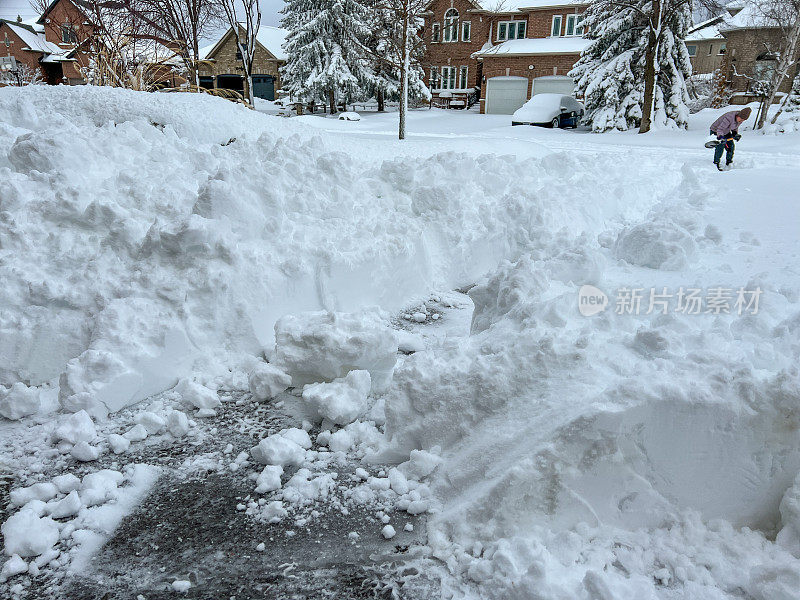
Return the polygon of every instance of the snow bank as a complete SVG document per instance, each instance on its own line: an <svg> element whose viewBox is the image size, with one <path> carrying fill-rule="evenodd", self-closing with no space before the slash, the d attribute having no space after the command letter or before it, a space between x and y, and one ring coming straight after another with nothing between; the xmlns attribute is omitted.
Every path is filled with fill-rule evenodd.
<svg viewBox="0 0 800 600"><path fill-rule="evenodd" d="M394 311L414 296L471 283L503 258L538 245L543 224L580 230L590 221L639 209L647 200L621 189L597 206L578 208L562 199L594 197L605 185L583 178L586 172L602 174L604 166L594 159L565 157L519 162L508 157L439 154L424 158L396 157L391 145L380 145L362 156L344 155L303 125L259 114L220 99L186 94L147 94L115 89L63 86L0 90L0 239L4 259L0 267L0 383L22 382L35 386L59 377L61 404L100 417L170 387L191 373L202 355L205 368L272 350L275 323L286 314L317 310L356 311L373 304Z"/></svg>
<svg viewBox="0 0 800 600"><path fill-rule="evenodd" d="M385 398L386 430L390 446L371 458L403 460L414 449L435 450L443 459L430 484L438 505L428 520L430 549L463 584L479 586L477 597L563 599L668 598L729 598L745 592L756 597L796 597L800 563L790 554L797 551L797 490L793 485L800 470L800 379L796 366L797 306L775 292L756 315L617 314L612 308L588 318L576 311L578 290L584 281L607 291L654 279L654 271L669 284L678 268L690 286L698 277L690 250L703 242L702 206L711 193L685 168L682 184L662 192L652 212L593 239L565 238L539 254L505 262L469 292L475 306L471 336L463 345L443 344L405 358ZM790 289L798 284L761 275L758 282L767 290ZM726 287L742 284L713 271ZM761 533L781 530L778 545ZM573 279L570 274L594 275Z"/></svg>

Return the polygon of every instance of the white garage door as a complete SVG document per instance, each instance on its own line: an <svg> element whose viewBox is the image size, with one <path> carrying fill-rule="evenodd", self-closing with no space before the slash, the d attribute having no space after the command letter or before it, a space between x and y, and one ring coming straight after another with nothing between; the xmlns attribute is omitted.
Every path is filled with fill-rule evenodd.
<svg viewBox="0 0 800 600"><path fill-rule="evenodd" d="M491 114L512 114L526 102L527 96L528 79L523 77L508 76L492 77L487 80L486 109L486 113Z"/></svg>
<svg viewBox="0 0 800 600"><path fill-rule="evenodd" d="M543 93L555 93L565 95L573 95L575 87L573 80L566 76L544 76L533 79L532 95Z"/></svg>

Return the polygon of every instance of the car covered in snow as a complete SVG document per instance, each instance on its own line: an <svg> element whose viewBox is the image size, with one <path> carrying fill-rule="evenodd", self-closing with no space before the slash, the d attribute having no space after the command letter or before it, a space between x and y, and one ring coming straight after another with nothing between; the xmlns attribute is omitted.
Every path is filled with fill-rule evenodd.
<svg viewBox="0 0 800 600"><path fill-rule="evenodd" d="M554 128L563 127L577 127L578 123L585 113L584 105L571 96L553 93L542 93L535 95L512 115L512 125L534 125L549 126Z"/></svg>

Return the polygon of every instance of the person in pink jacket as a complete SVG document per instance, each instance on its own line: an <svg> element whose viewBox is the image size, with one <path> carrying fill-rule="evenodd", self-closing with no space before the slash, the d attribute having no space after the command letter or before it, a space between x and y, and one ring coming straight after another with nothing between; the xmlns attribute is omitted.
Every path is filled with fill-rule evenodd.
<svg viewBox="0 0 800 600"><path fill-rule="evenodd" d="M710 130L711 135L716 135L718 142L714 149L714 163L720 171L726 170L719 164L724 150L726 157L726 168L730 168L733 159L735 144L741 137L738 133L738 129L739 125L748 119L751 113L750 107L746 107L738 111L731 111L724 114L720 117L711 125Z"/></svg>

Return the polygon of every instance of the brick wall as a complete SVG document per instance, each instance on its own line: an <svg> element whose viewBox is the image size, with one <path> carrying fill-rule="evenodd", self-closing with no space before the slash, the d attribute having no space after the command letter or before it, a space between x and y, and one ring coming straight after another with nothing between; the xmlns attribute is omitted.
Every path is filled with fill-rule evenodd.
<svg viewBox="0 0 800 600"><path fill-rule="evenodd" d="M39 61L41 54L33 52L23 51L22 48L27 47L23 40L16 35L13 30L4 23L0 24L0 56L11 56L15 58L18 63L24 64L34 71L38 70L43 78L47 81L47 75L41 67ZM5 44L6 35L8 36L9 44L8 49Z"/></svg>
<svg viewBox="0 0 800 600"><path fill-rule="evenodd" d="M46 39L65 50L73 48L75 44L63 42L62 26L67 23L71 24L75 32L79 45L92 37L93 31L84 14L69 0L60 0L50 11L45 18L44 26ZM84 80L81 70L90 64L90 57L88 53L78 50L75 54L76 62L66 62L62 63L63 74L67 81L77 82L77 80Z"/></svg>
<svg viewBox="0 0 800 600"><path fill-rule="evenodd" d="M555 75L567 75L579 58L580 54L561 54L557 55L551 55L496 57L487 58L483 67L483 74L486 80L496 76L521 76L528 78L527 97L531 95L533 79L537 77ZM480 107L482 114L485 108L486 86L484 85L481 90L481 102Z"/></svg>
<svg viewBox="0 0 800 600"><path fill-rule="evenodd" d="M243 76L244 72L241 59L236 57L237 47L234 36L230 34L225 37L224 42L213 57L213 61L204 63L200 68L200 76L237 75ZM254 56L253 75L272 75L275 79L275 90L280 89L280 78L279 67L283 63L275 58L261 46L258 44Z"/></svg>
<svg viewBox="0 0 800 600"><path fill-rule="evenodd" d="M467 12L475 9L474 5L466 0L440 0L430 6L431 14L425 16L422 34L426 49L425 58L423 62L426 83L430 85L430 72L432 67L436 67L441 74L441 66L468 66L468 87L477 87L478 64L477 60L470 58L471 54L481 49L488 39L493 19L490 15L486 14ZM459 12L459 19L458 42L432 42L432 23L438 23L440 27L440 39L444 39L442 29L444 21L444 13L452 7ZM463 42L461 25L462 21L469 21L471 25L471 34L469 42Z"/></svg>
<svg viewBox="0 0 800 600"><path fill-rule="evenodd" d="M747 91L750 84L748 76L753 77L757 57L768 49L779 49L780 32L776 30L734 30L726 33L728 60L729 66L727 76L733 91ZM779 92L788 92L791 86L791 78L785 80L779 88ZM795 59L800 58L800 47ZM795 69L792 73L796 73Z"/></svg>
<svg viewBox="0 0 800 600"><path fill-rule="evenodd" d="M694 42L687 42L687 46L691 45L696 46L696 55L690 58L693 74L698 74L711 73L720 68L722 62L723 54L720 54L720 50L725 44L725 40L719 39L713 40L706 40Z"/></svg>

